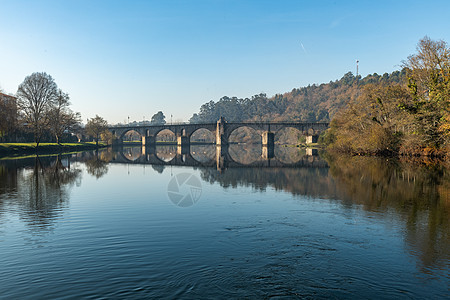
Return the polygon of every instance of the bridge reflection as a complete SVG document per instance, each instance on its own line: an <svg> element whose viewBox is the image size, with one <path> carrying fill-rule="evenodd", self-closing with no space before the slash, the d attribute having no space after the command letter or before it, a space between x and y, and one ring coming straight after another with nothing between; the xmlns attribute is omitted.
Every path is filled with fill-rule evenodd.
<svg viewBox="0 0 450 300"><path fill-rule="evenodd" d="M143 164L167 166L181 166L200 167L217 168L217 170L224 170L230 168L255 167L265 168L276 167L327 167L327 163L319 158L318 154L316 149L303 149L295 147L282 147L276 146L271 154L266 152L265 148L260 145L247 145L232 144L225 147L218 147L215 145L192 145L189 147L172 146L140 147L123 147L115 150L110 161L112 163L137 164Z"/></svg>

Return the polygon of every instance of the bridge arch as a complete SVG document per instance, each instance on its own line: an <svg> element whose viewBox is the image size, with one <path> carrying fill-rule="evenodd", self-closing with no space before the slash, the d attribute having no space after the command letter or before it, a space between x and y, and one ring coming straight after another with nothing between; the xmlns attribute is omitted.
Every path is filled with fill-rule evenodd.
<svg viewBox="0 0 450 300"><path fill-rule="evenodd" d="M206 143L215 143L216 139L215 130L214 132L206 128L201 128L201 127L196 129L192 132L190 134L188 137L191 143L193 142Z"/></svg>
<svg viewBox="0 0 450 300"><path fill-rule="evenodd" d="M262 132L260 127L259 126L255 126L244 124L243 124L239 126L234 126L234 128L231 128L228 134L227 138L229 143L242 143L261 144L262 142Z"/></svg>
<svg viewBox="0 0 450 300"><path fill-rule="evenodd" d="M288 126L277 128L279 129L274 132L274 140L276 144L291 144L289 145L297 144L304 141L305 139L305 132L297 127L292 126Z"/></svg>
<svg viewBox="0 0 450 300"><path fill-rule="evenodd" d="M176 140L176 133L171 130L168 128L161 128L161 129L155 132L154 136L156 141L163 142L175 142Z"/></svg>
<svg viewBox="0 0 450 300"><path fill-rule="evenodd" d="M130 128L128 129L123 131L118 138L122 141L127 140L131 141L136 140L142 140L143 133L139 130L137 130L134 128ZM128 137L130 138L127 138Z"/></svg>

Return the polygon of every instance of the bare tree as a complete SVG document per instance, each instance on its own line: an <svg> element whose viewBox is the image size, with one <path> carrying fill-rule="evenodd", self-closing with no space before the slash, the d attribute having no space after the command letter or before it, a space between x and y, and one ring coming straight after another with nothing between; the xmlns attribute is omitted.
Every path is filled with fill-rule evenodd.
<svg viewBox="0 0 450 300"><path fill-rule="evenodd" d="M50 130L55 137L57 143L59 144L61 137L65 131L72 131L79 127L81 120L80 113L74 113L69 107L70 104L69 99L69 95L60 90L56 99L52 105L49 114L49 121L48 125Z"/></svg>
<svg viewBox="0 0 450 300"><path fill-rule="evenodd" d="M98 142L102 133L106 130L108 125L106 120L101 117L97 115L96 114L95 118L89 119L86 125L85 129L87 134L91 136L95 139L97 147L98 147Z"/></svg>
<svg viewBox="0 0 450 300"><path fill-rule="evenodd" d="M38 72L27 76L23 82L19 86L17 93L19 107L24 116L25 121L30 128L31 126L34 136L34 140L38 146L48 124L49 111L57 99L58 95L58 88L52 77L44 72Z"/></svg>

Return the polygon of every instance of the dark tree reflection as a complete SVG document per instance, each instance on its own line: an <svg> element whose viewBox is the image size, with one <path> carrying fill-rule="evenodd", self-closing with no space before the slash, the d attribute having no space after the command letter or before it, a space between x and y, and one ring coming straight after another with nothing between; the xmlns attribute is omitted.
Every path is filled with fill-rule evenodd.
<svg viewBox="0 0 450 300"><path fill-rule="evenodd" d="M90 158L85 161L86 169L87 167L87 172L91 175L95 176L98 179L107 174L108 170L109 170L108 166L110 159L107 152L100 152L100 156L98 151L96 151L94 155Z"/></svg>
<svg viewBox="0 0 450 300"><path fill-rule="evenodd" d="M165 166L163 165L151 165L152 169L153 169L160 174L162 174L165 168Z"/></svg>
<svg viewBox="0 0 450 300"><path fill-rule="evenodd" d="M449 167L441 162L415 162L384 158L332 156L326 155L329 168L250 168L228 169L224 172L220 173L212 169L202 169L201 177L204 181L212 183L216 182L226 188L234 188L240 186L252 187L256 190L264 190L269 187L289 192L295 195L339 201L344 207L350 209L355 208L376 213L378 218L392 218L402 226L405 241L412 254L419 257L424 271L434 268L444 267L450 260L450 171Z"/></svg>
<svg viewBox="0 0 450 300"><path fill-rule="evenodd" d="M81 170L76 168L71 167L68 157L63 164L62 156L60 156L43 158L37 157L34 160L34 166L30 169L23 169L18 172L17 189L17 198L18 202L13 204L19 206L20 217L34 228L46 228L50 226L58 216L63 213L63 209L70 199L70 190L74 183L81 179Z"/></svg>
<svg viewBox="0 0 450 300"><path fill-rule="evenodd" d="M405 225L405 239L412 253L419 255L423 270L430 268L444 266L450 259L450 173L448 167L440 162L416 162L366 157L329 156L327 159L330 165L330 173L334 180L338 197L350 204L361 204L365 210L381 212L395 212L395 216Z"/></svg>

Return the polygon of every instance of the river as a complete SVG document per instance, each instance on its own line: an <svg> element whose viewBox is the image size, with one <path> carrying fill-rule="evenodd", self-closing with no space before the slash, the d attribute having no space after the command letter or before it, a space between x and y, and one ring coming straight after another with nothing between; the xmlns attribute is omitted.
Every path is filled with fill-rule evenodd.
<svg viewBox="0 0 450 300"><path fill-rule="evenodd" d="M54 156L0 159L0 299L159 298L167 299L292 298L326 299L331 298L393 298L437 299L450 297L450 169L443 163L362 157L339 157L293 147L276 147L273 159L262 158L261 146L230 145L228 160L219 162L215 146L192 146L187 154L177 154L177 147L158 147L151 151L138 147Z"/></svg>

